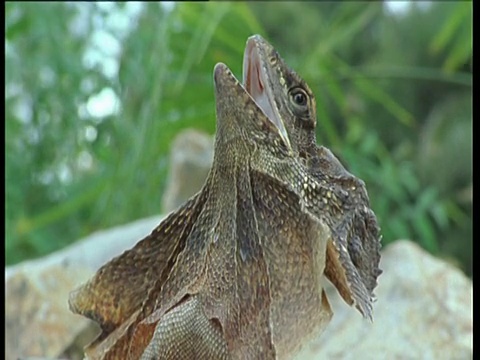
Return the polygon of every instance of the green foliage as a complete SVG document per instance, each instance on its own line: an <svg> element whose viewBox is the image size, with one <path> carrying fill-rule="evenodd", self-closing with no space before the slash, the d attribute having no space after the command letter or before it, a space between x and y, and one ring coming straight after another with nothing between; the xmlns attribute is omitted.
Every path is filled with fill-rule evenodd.
<svg viewBox="0 0 480 360"><path fill-rule="evenodd" d="M171 141L177 132L188 127L195 127L213 134L215 130L212 70L215 63L224 62L240 77L244 44L249 35L259 33L272 42L289 64L301 74L316 92L319 142L331 148L351 171L366 182L373 208L379 217L385 244L400 238L411 238L433 253L457 259L467 272L471 272L471 171L472 121L471 104L472 8L469 2L433 3L428 7L412 4L409 12L397 16L387 13L382 3L329 2L229 3L178 3L174 5L118 3L7 3L6 8L6 258L9 264L50 252L94 231L158 213L168 165L167 157ZM117 95L117 110L100 116L94 112L93 101L103 92Z"/></svg>

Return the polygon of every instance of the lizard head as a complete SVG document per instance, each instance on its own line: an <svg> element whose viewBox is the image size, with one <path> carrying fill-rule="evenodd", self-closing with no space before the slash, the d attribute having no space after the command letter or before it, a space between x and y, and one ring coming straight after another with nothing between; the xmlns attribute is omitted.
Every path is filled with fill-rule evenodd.
<svg viewBox="0 0 480 360"><path fill-rule="evenodd" d="M235 77L227 66L222 63L217 63L214 69L214 77L216 104L217 126L216 147L226 145L230 148L236 144L243 144L235 151L248 151L245 145L250 144L254 146L250 148L265 147L271 152L281 156L291 155L292 151L289 138L287 133L280 118L273 117L265 108L260 106L251 95ZM215 156L219 153L225 153L225 150L219 151L215 150Z"/></svg>
<svg viewBox="0 0 480 360"><path fill-rule="evenodd" d="M271 121L277 126L284 137L289 139L291 148L302 157L305 157L308 150L315 146L316 108L314 96L307 84L288 66L273 47L259 35L253 35L247 41L243 62L243 83L246 90Z"/></svg>
<svg viewBox="0 0 480 360"><path fill-rule="evenodd" d="M225 139L238 135L239 131L232 131L235 118L237 124L243 133L258 143L259 137L266 136L274 149L280 144L285 148L304 159L313 147L315 148L316 107L314 95L306 83L284 61L273 47L259 35L253 35L247 41L243 61L243 85L238 81L225 64L220 63L215 67L214 74L217 110L217 121L223 122L224 127L228 126L230 130L223 136L218 138ZM252 121L246 121L238 122L239 115L252 117ZM249 128L257 125L257 129ZM237 109L240 105L243 109Z"/></svg>

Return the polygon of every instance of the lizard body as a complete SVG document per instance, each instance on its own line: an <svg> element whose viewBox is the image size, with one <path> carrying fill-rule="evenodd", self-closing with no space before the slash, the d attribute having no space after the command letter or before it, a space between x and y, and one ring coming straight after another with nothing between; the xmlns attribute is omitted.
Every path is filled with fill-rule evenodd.
<svg viewBox="0 0 480 360"><path fill-rule="evenodd" d="M295 124L299 117L285 105L278 110L281 101L293 108L300 98L291 96L291 83L285 81L286 74L305 85L282 61L270 45L258 36L248 39L244 62L244 87L240 84L224 64L217 64L214 70L217 122L213 164L203 189L169 216L149 235L132 248L100 268L93 278L70 295L69 304L73 311L98 321L103 333L85 350L89 359L285 359L293 355L300 346L327 326L332 313L321 284L324 270L346 301L357 306L363 314L369 316L372 286L369 269L364 263L357 248L369 251L376 246L362 247L364 238L377 241L376 220L358 212L365 207L369 211L367 196L363 186L357 201L349 201L350 192L342 182L347 173L334 156L315 146L314 126L305 134ZM271 65L282 64L277 73L267 76L267 58ZM308 102L309 119L314 119L314 102L312 94ZM368 228L364 225L370 220L375 223ZM283 83L279 91L273 83ZM333 165L327 171L324 163Z"/></svg>
<svg viewBox="0 0 480 360"><path fill-rule="evenodd" d="M313 197L320 200L319 204L310 204L309 209L330 228L332 235L327 244L325 275L337 289L344 300L350 305L355 305L364 316L372 319L372 303L374 299L373 290L377 284L377 279L381 272L378 266L380 258L380 240L379 229L375 215L370 208L369 200L364 182L348 172L330 150L316 144L316 110L315 99L310 88L284 61L273 47L261 37L255 36L249 39L245 50L243 70L243 81L247 90L262 108L267 107L266 113L277 122L281 120L289 137L292 149L296 156L306 167L308 172L317 182ZM296 103L295 99L302 101L300 105Z"/></svg>

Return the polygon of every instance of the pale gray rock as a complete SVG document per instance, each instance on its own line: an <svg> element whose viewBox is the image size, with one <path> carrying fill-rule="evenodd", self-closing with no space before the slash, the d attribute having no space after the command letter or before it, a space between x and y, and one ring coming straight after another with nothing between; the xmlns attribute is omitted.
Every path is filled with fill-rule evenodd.
<svg viewBox="0 0 480 360"><path fill-rule="evenodd" d="M160 223L162 217L156 216L112 229L98 232L62 250L40 259L29 261L7 268L5 272L6 287L5 318L6 360L12 360L39 357L78 359L68 349L77 348L78 356L82 347L94 338L97 330L93 329L93 322L81 316L72 314L68 308L68 293L84 282L102 265L115 256L120 254L146 235ZM76 339L84 339L81 345L75 344ZM70 356L61 356L67 352Z"/></svg>
<svg viewBox="0 0 480 360"><path fill-rule="evenodd" d="M334 313L333 319L323 334L302 352L297 358L302 360L323 359L473 359L473 283L460 270L448 263L432 256L410 241L397 241L383 251L380 266L384 272L380 277L376 294L378 299L374 307L374 323L364 320L357 311L347 306L340 298L332 286L326 288Z"/></svg>
<svg viewBox="0 0 480 360"><path fill-rule="evenodd" d="M37 269L33 271L21 268L9 277L6 286L5 321L6 359L15 359L26 356L44 356L55 357L61 354L65 348L65 344L70 343L88 322L78 317L72 318L66 305L66 299L72 285L78 280L83 280L88 277L90 272L83 268L60 264Z"/></svg>
<svg viewBox="0 0 480 360"><path fill-rule="evenodd" d="M170 169L164 194L162 201L163 212L169 212L177 208L193 195L200 190L206 179L213 160L213 138L207 134L194 129L188 129L181 132L174 140L171 148L170 157Z"/></svg>
<svg viewBox="0 0 480 360"><path fill-rule="evenodd" d="M113 228L96 232L89 236L79 240L67 247L39 259L29 260L6 268L5 273L5 279L7 282L12 275L21 270L28 273L34 273L48 267L57 265L66 264L72 266L77 265L87 269L93 273L95 271L108 260L122 253L122 252L136 244L139 240L150 233L162 220L164 216L153 216L148 218L142 219L123 225Z"/></svg>

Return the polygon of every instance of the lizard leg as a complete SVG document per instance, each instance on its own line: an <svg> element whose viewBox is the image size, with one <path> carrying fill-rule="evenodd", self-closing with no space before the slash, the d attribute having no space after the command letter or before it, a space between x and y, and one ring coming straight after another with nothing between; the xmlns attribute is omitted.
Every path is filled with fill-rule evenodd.
<svg viewBox="0 0 480 360"><path fill-rule="evenodd" d="M196 296L192 296L183 301L168 312L161 318L157 325L152 338L149 344L141 356L141 360L172 359L213 359L211 360L229 359L227 345L219 322L207 318L202 308L200 301Z"/></svg>

